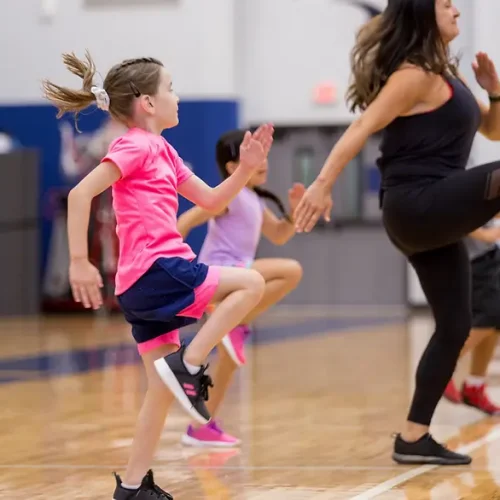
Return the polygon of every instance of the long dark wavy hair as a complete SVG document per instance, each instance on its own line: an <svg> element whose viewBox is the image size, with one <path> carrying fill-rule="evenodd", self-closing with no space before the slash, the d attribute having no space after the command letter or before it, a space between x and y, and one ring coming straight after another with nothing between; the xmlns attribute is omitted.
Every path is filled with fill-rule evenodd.
<svg viewBox="0 0 500 500"><path fill-rule="evenodd" d="M227 170L226 165L230 162L239 162L240 147L243 141L246 130L239 130L230 131L222 135L219 139L216 146L216 161L221 175L223 179L228 178L230 174ZM274 193L261 187L255 186L252 188L259 197L272 201L278 208L282 216L286 219L290 221L290 217L287 213L285 206L281 199Z"/></svg>
<svg viewBox="0 0 500 500"><path fill-rule="evenodd" d="M447 72L457 76L457 60L450 57L449 50L441 36L436 21L435 0L389 0L385 11L380 15L375 17L361 28L357 36L356 43L351 53L352 82L347 91L347 102L352 112L358 109L363 110L374 100L390 76L405 62L420 67L426 71L441 75Z"/></svg>

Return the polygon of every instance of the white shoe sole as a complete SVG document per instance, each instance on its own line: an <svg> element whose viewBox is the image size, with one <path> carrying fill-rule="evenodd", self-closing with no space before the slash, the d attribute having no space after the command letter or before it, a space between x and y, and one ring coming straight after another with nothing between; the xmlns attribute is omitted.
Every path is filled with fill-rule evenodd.
<svg viewBox="0 0 500 500"><path fill-rule="evenodd" d="M225 335L222 340L222 344L225 349L234 363L239 367L243 366L243 364L239 359L228 335Z"/></svg>
<svg viewBox="0 0 500 500"><path fill-rule="evenodd" d="M164 358L160 358L154 361L155 368L161 379L170 390L182 406L194 420L201 424L207 424L210 420L205 419L202 415L198 413L192 404L172 371L166 362Z"/></svg>

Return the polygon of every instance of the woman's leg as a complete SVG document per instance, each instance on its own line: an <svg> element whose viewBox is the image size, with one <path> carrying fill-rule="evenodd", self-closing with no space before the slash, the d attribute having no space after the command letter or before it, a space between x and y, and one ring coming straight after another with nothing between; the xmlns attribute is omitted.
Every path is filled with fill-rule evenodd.
<svg viewBox="0 0 500 500"><path fill-rule="evenodd" d="M414 255L409 259L415 269L435 319L435 330L422 356L417 369L415 391L408 417L406 428L396 440L394 459L401 463L437 463L445 465L470 463L470 458L450 452L436 443L427 435L433 414L446 386L454 371L459 356L471 329L470 283L470 264L463 241L448 246Z"/></svg>
<svg viewBox="0 0 500 500"><path fill-rule="evenodd" d="M407 255L411 255L450 245L460 240L489 221L500 212L500 161L453 173L446 178L421 184L410 185L387 189L383 194L382 200L384 224L392 243Z"/></svg>
<svg viewBox="0 0 500 500"><path fill-rule="evenodd" d="M437 182L426 190L429 198L423 193L421 199L422 203L421 208L426 208L429 219L429 223L426 228L416 228L418 233L421 229L426 231L430 238L431 248L442 246L458 241L491 220L494 216L500 212L500 161L461 171ZM410 226L408 230L413 230Z"/></svg>

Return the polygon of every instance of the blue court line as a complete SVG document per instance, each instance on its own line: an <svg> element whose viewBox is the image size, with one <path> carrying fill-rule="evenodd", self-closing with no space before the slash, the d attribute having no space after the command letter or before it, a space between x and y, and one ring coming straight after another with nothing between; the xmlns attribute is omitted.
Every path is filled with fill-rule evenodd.
<svg viewBox="0 0 500 500"><path fill-rule="evenodd" d="M79 374L99 370L112 366L120 366L137 364L140 360L135 343L130 342L87 349L77 349L28 357L0 359L0 384L5 384L68 375ZM267 327L255 328L255 334L251 337L254 344L265 344L323 333L328 335L341 333L347 329L378 326L404 321L402 317L356 317L312 319L287 325L279 325ZM183 340L187 345L194 337L197 332L191 329L182 335ZM15 371L21 372L16 376Z"/></svg>

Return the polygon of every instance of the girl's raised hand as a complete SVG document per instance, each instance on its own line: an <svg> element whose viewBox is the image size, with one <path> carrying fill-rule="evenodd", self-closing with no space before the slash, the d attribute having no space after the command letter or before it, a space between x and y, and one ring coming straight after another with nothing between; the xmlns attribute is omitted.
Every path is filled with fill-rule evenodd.
<svg viewBox="0 0 500 500"><path fill-rule="evenodd" d="M254 171L259 168L266 159L272 144L274 128L269 123L261 126L252 134L247 130L240 148L240 167Z"/></svg>

